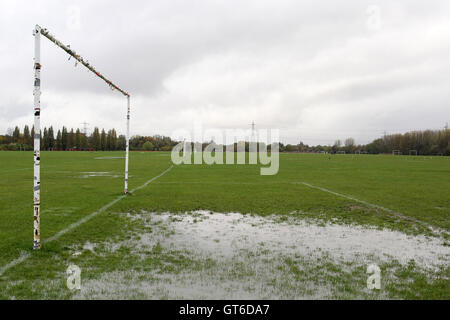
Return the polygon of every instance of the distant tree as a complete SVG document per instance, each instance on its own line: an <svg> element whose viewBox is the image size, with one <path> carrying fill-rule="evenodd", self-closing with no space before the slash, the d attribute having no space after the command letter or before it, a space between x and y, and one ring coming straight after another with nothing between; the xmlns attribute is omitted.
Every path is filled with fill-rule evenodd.
<svg viewBox="0 0 450 320"><path fill-rule="evenodd" d="M13 143L15 143L19 142L20 134L20 130L18 126L16 126L14 130L12 135L12 139Z"/></svg>
<svg viewBox="0 0 450 320"><path fill-rule="evenodd" d="M55 146L55 140L53 127L51 126L48 130L48 140L47 145L48 143L48 149L52 150Z"/></svg>
<svg viewBox="0 0 450 320"><path fill-rule="evenodd" d="M102 129L100 137L100 149L104 151L105 149L106 151L106 142L107 144L106 138L106 134L104 129Z"/></svg>
<svg viewBox="0 0 450 320"><path fill-rule="evenodd" d="M106 150L114 150L112 144L112 130L108 130L108 133L106 135Z"/></svg>
<svg viewBox="0 0 450 320"><path fill-rule="evenodd" d="M143 149L147 151L149 151L153 150L154 146L150 141L146 141L143 145Z"/></svg>
<svg viewBox="0 0 450 320"><path fill-rule="evenodd" d="M67 128L63 126L62 131L61 140L62 138L62 150L67 150L68 148L68 137Z"/></svg>
<svg viewBox="0 0 450 320"><path fill-rule="evenodd" d="M77 149L81 149L81 143L82 145L81 141L82 137L81 139L81 132L79 128L77 128L75 135L75 146Z"/></svg>
<svg viewBox="0 0 450 320"><path fill-rule="evenodd" d="M345 147L345 151L348 153L353 153L355 149L355 142L354 138L350 138L352 137L348 138L347 138L344 143Z"/></svg>
<svg viewBox="0 0 450 320"><path fill-rule="evenodd" d="M67 149L72 149L75 145L75 135L74 130L72 127L71 130L68 134L67 137Z"/></svg>
<svg viewBox="0 0 450 320"><path fill-rule="evenodd" d="M110 144L111 150L117 150L118 141L117 134L114 128L113 130L112 128L111 133Z"/></svg>
<svg viewBox="0 0 450 320"><path fill-rule="evenodd" d="M81 135L81 150L86 150L88 147L88 137L86 135L82 134Z"/></svg>
<svg viewBox="0 0 450 320"><path fill-rule="evenodd" d="M123 135L119 135L117 142L117 150L125 150L126 146L126 137Z"/></svg>
<svg viewBox="0 0 450 320"><path fill-rule="evenodd" d="M340 140L336 140L334 143L334 144L331 149L332 151L332 152L336 153L338 150L339 152L339 150L341 146L341 142Z"/></svg>
<svg viewBox="0 0 450 320"><path fill-rule="evenodd" d="M304 143L300 141L300 142L297 146L298 151L301 152L308 152L310 148L309 147L309 146L304 144Z"/></svg>
<svg viewBox="0 0 450 320"><path fill-rule="evenodd" d="M28 146L32 146L32 139L30 133L30 131L28 125L25 125L24 128L23 135L24 139L24 143L28 145Z"/></svg>
<svg viewBox="0 0 450 320"><path fill-rule="evenodd" d="M58 130L56 140L56 149L59 150L63 150L62 139L62 135L60 130Z"/></svg>
<svg viewBox="0 0 450 320"><path fill-rule="evenodd" d="M297 146L289 144L287 144L284 148L285 150L283 151L290 152L294 152L298 151L298 150Z"/></svg>
<svg viewBox="0 0 450 320"><path fill-rule="evenodd" d="M48 132L46 127L44 127L43 136L42 138L43 144L41 145L41 149L44 150L48 150Z"/></svg>
<svg viewBox="0 0 450 320"><path fill-rule="evenodd" d="M12 128L8 128L6 133L4 137L4 144L10 144L12 142L12 138L13 130Z"/></svg>
<svg viewBox="0 0 450 320"><path fill-rule="evenodd" d="M163 145L165 146L162 146L160 151L170 151L172 150L172 146L168 145Z"/></svg>
<svg viewBox="0 0 450 320"><path fill-rule="evenodd" d="M97 150L101 150L101 139L98 127L95 127L92 136L92 147Z"/></svg>

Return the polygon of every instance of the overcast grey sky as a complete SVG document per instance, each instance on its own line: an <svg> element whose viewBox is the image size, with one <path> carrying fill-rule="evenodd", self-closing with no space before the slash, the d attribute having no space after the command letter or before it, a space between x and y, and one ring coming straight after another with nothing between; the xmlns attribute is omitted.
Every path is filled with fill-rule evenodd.
<svg viewBox="0 0 450 320"><path fill-rule="evenodd" d="M403 132L414 129L441 128L450 120L450 0L367 1L363 0L331 1L267 1L223 0L187 1L17 1L1 0L0 8L0 132L4 133L10 127L33 123L33 62L34 42L32 31L35 24L39 24L83 56L101 72L132 95L131 133L144 135L159 134L170 135L177 127L191 128L194 118L202 121L204 127L219 128L247 128L254 119L258 128L279 128L282 141L286 143L331 144L338 138L354 137L357 143L366 143L386 133ZM126 100L121 94L112 91L101 81L80 65L75 68L73 59L69 61L66 53L42 36L41 125L57 127L83 127L80 123L86 121L93 127L117 128L123 134L125 126Z"/></svg>

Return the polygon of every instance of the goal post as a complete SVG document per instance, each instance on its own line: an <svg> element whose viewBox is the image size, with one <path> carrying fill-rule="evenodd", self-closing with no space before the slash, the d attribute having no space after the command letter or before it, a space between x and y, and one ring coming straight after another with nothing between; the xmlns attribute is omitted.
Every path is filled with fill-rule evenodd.
<svg viewBox="0 0 450 320"><path fill-rule="evenodd" d="M37 24L34 31L35 41L34 64L35 73L34 88L34 126L35 130L34 139L34 183L33 187L34 199L34 242L33 249L37 250L41 248L40 235L40 92L40 71L41 67L40 62L40 37L41 29Z"/></svg>
<svg viewBox="0 0 450 320"><path fill-rule="evenodd" d="M401 151L399 150L393 150L392 153L394 155L401 155Z"/></svg>
<svg viewBox="0 0 450 320"><path fill-rule="evenodd" d="M125 167L124 187L124 194L128 193L128 175L129 155L129 130L130 110L130 97L128 94L127 99L127 117L126 136L126 148Z"/></svg>
<svg viewBox="0 0 450 320"><path fill-rule="evenodd" d="M410 150L409 153L409 155L415 156L419 155L418 154L417 150Z"/></svg>
<svg viewBox="0 0 450 320"><path fill-rule="evenodd" d="M84 66L98 77L105 81L109 85L112 90L116 90L123 94L127 99L127 120L126 143L125 168L124 185L124 194L128 193L128 175L129 153L129 131L130 109L130 94L119 87L100 73L71 48L63 44L48 32L48 30L37 25L33 31L35 45L34 52L34 76L35 76L33 93L34 97L34 126L35 130L34 141L34 182L33 186L34 206L34 234L33 249L38 250L41 248L40 229L40 191L41 189L40 176L40 97L41 93L40 88L40 73L41 69L40 52L40 40L42 35L58 46Z"/></svg>

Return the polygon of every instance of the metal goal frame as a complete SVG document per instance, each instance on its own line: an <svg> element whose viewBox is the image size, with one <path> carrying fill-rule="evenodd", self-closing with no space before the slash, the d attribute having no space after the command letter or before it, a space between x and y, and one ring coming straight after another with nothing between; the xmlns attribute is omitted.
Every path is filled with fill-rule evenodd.
<svg viewBox="0 0 450 320"><path fill-rule="evenodd" d="M40 88L41 83L40 74L42 66L40 59L40 46L41 34L66 52L89 70L108 84L112 90L116 90L123 94L127 99L127 113L126 146L125 169L124 194L128 193L128 175L129 153L129 131L130 109L130 94L119 87L100 73L77 53L68 46L64 45L52 35L46 29L36 25L33 31L35 44L34 59L34 70L35 75L33 96L34 94L34 127L35 131L34 140L34 183L33 187L34 197L34 236L33 249L38 250L41 248L40 230L40 191L41 187L40 178L40 117L41 113L40 102L40 97L41 93Z"/></svg>

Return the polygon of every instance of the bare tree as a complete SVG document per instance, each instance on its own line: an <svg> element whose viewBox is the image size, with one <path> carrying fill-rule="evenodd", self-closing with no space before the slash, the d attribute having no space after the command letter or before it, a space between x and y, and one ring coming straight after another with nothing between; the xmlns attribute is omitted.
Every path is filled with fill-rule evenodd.
<svg viewBox="0 0 450 320"><path fill-rule="evenodd" d="M344 143L345 145L345 151L348 153L352 153L354 151L355 147L355 142L354 138L350 138L352 137L348 138L347 138Z"/></svg>

